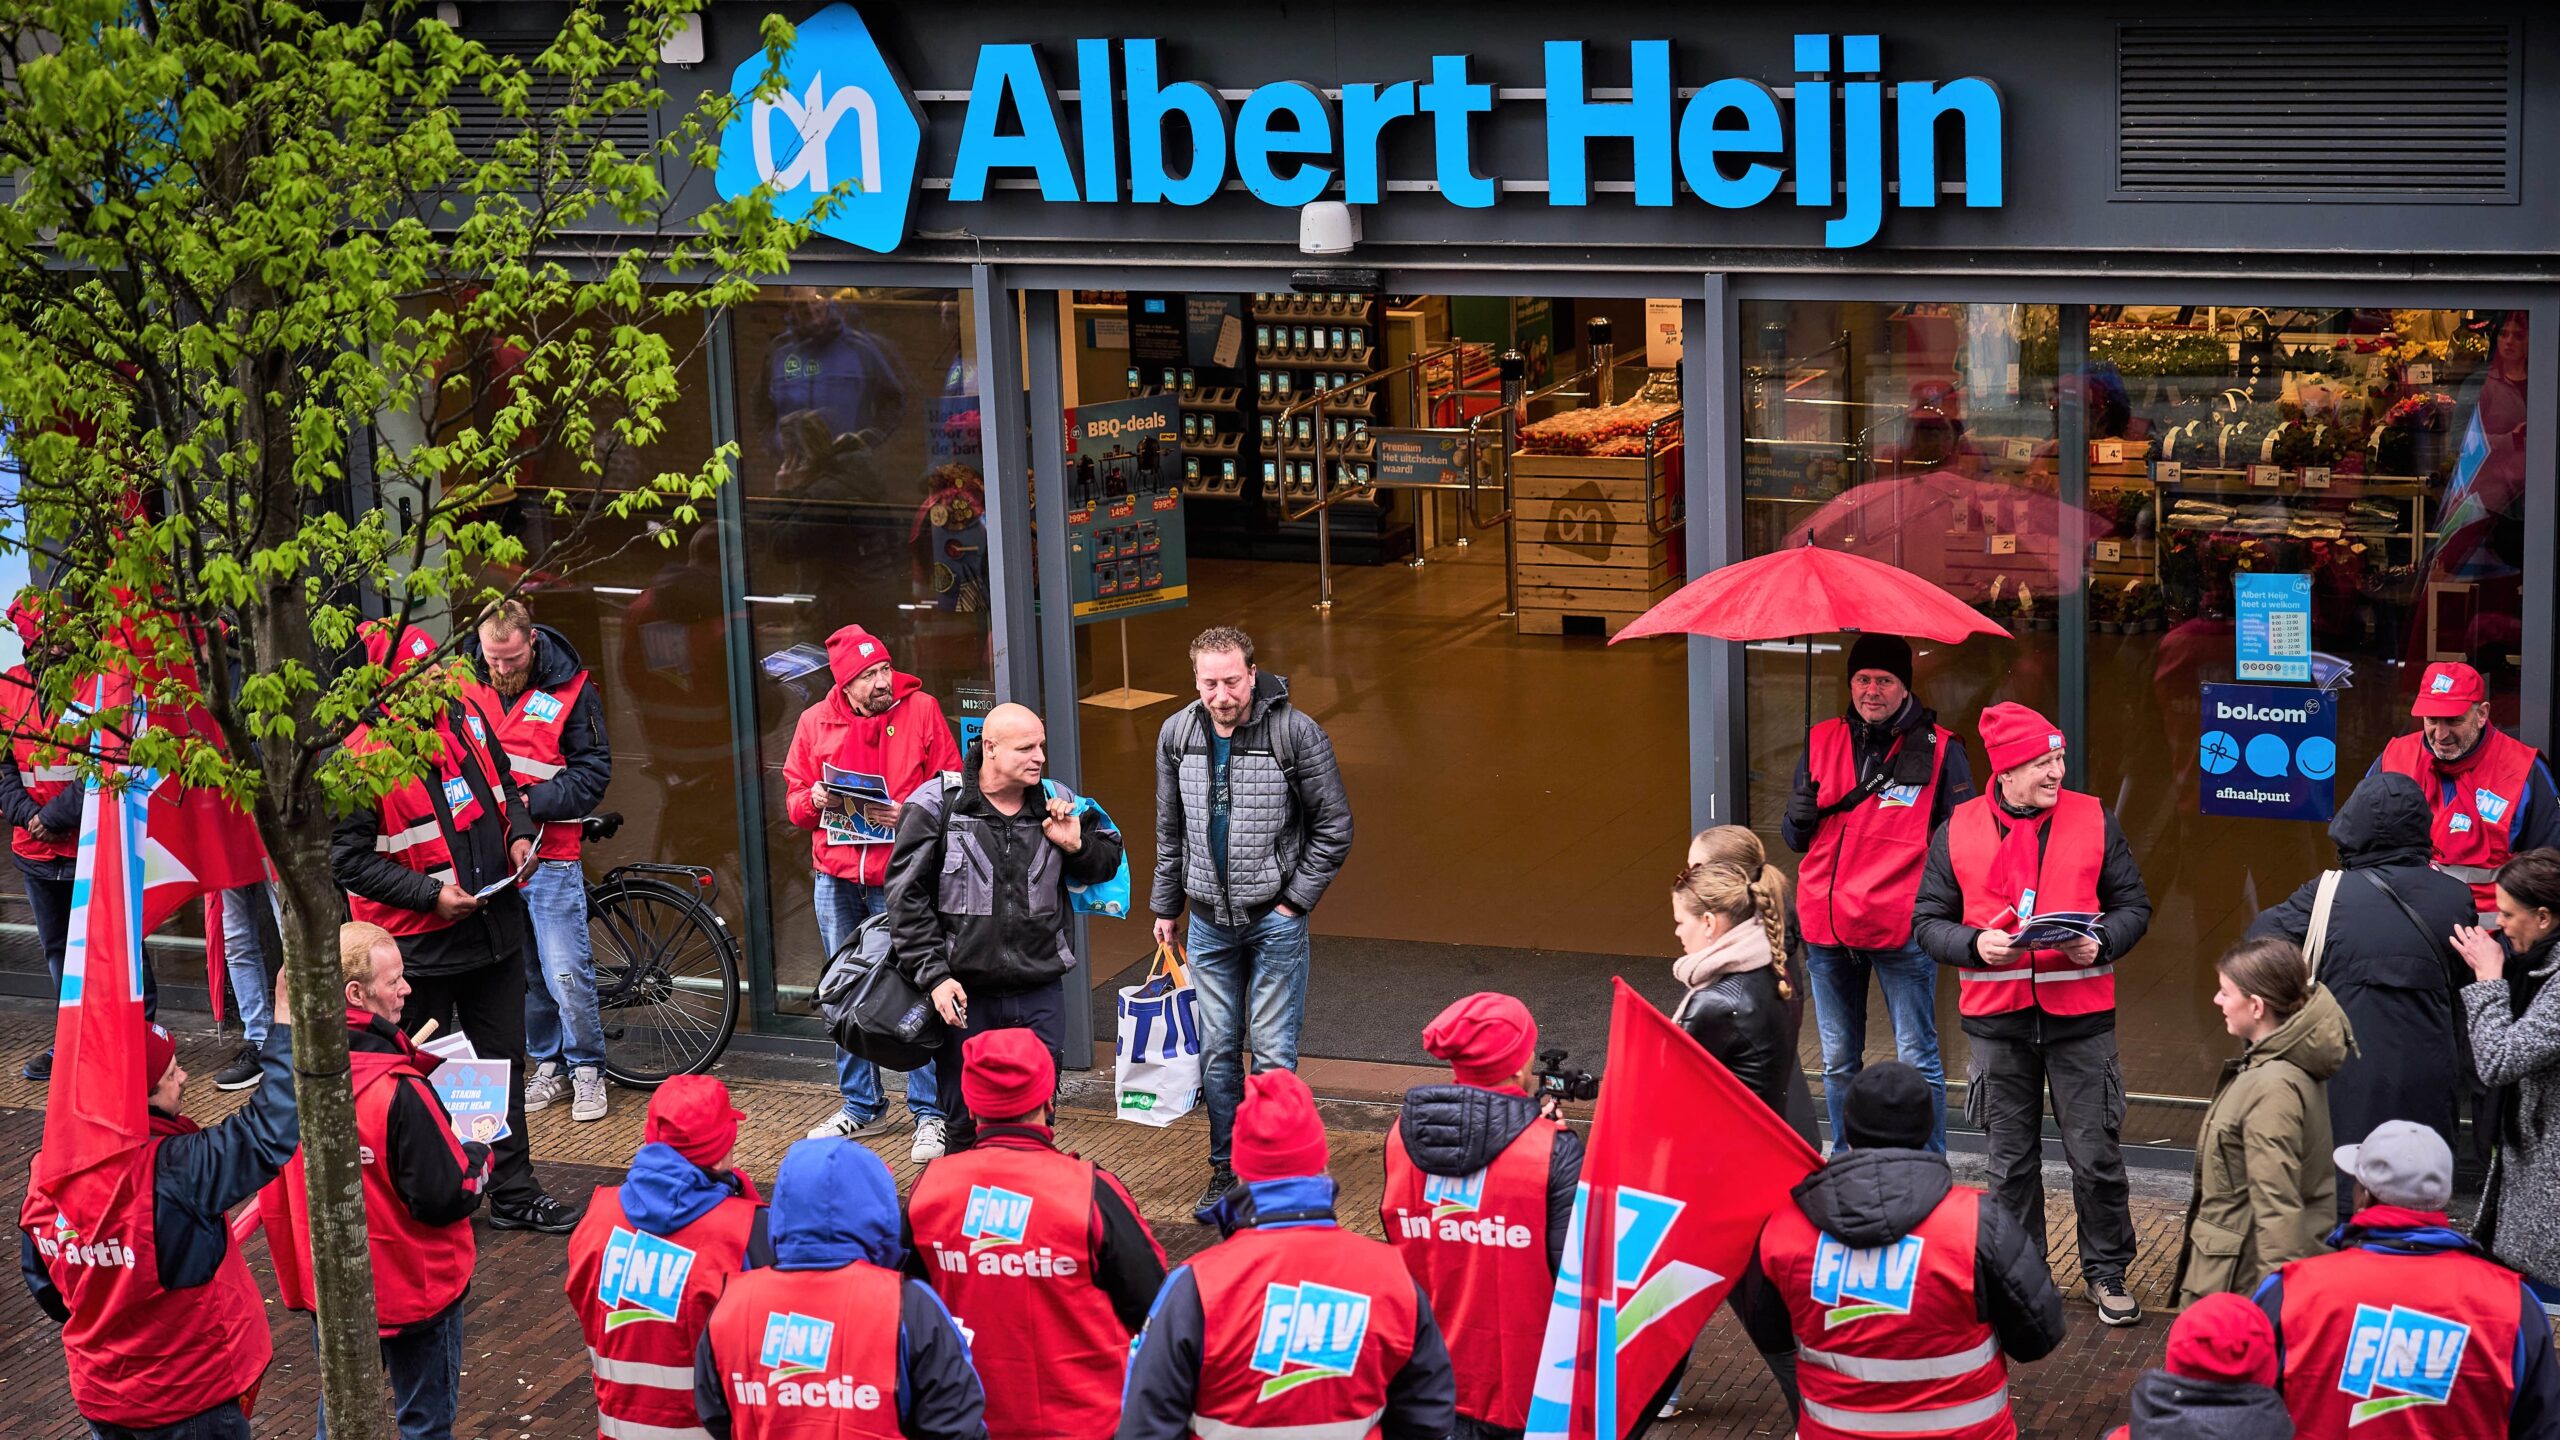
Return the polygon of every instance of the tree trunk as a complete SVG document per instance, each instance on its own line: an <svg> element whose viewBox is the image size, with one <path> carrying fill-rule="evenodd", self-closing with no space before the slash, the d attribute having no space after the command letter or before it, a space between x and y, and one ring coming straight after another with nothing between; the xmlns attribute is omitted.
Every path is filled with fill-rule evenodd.
<svg viewBox="0 0 2560 1440"><path fill-rule="evenodd" d="M337 918L343 903L328 870L328 821L324 808L310 804L289 828L261 815L282 891L284 968L288 983L317 1310L317 1353L323 1405L333 1440L381 1440L389 1435L373 1292L337 938Z"/></svg>

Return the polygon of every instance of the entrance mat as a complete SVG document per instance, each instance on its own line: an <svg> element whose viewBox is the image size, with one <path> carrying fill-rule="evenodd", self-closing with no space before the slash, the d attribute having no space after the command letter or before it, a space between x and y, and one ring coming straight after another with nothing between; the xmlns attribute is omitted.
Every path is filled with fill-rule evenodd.
<svg viewBox="0 0 2560 1440"><path fill-rule="evenodd" d="M1682 994L1667 957L1629 956L1318 935L1313 938L1313 962L1300 1047L1302 1055L1327 1059L1438 1065L1421 1047L1420 1030L1448 1003L1471 992L1489 990L1511 993L1529 1005L1539 1027L1539 1049L1568 1048L1572 1069L1603 1070L1613 977L1620 975L1666 1013ZM1096 1037L1115 1035L1118 989L1140 982L1151 962L1140 958L1092 991Z"/></svg>

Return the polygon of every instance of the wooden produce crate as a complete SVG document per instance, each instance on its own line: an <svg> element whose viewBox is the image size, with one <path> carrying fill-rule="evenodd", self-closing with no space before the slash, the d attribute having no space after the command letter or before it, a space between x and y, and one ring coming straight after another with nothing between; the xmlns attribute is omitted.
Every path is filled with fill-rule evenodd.
<svg viewBox="0 0 2560 1440"><path fill-rule="evenodd" d="M1652 457L1584 457L1515 453L1511 462L1516 543L1511 557L1520 598L1515 632L1526 635L1613 635L1681 584L1681 528L1674 523L1673 487L1664 478L1677 476L1677 448ZM1667 533L1655 534L1656 522L1668 525Z"/></svg>

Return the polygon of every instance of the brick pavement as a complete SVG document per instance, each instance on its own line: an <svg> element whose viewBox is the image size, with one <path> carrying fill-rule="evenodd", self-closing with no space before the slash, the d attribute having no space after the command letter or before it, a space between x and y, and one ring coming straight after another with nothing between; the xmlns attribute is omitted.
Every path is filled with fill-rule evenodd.
<svg viewBox="0 0 2560 1440"><path fill-rule="evenodd" d="M463 1405L456 1434L474 1440L592 1436L592 1404L581 1343L561 1292L565 1247L561 1240L482 1228L479 1272L467 1311ZM1060 1141L1119 1174L1173 1258L1185 1258L1213 1239L1184 1213L1204 1177L1205 1121L1196 1114L1160 1131L1110 1119L1106 1087L1071 1076ZM2072 1334L2057 1354L2012 1376L2018 1420L2030 1436L2094 1437L2121 1420L2131 1378L2157 1362L2167 1329L2164 1316L2127 1331L2098 1326L2085 1302L2069 1301ZM1731 1315L1719 1315L1701 1335L1679 1418L1652 1431L1671 1440L1787 1435L1784 1405ZM57 1331L16 1285L0 1287L0 1434L32 1440L78 1440L86 1431L69 1410ZM788 1144L834 1111L831 1073L815 1062L742 1057L722 1067L746 1119L735 1163L768 1182ZM637 1143L645 1098L616 1089L607 1121L576 1125L561 1106L532 1117L534 1153L547 1187L566 1198L618 1179L619 1167ZM41 1134L43 1090L16 1077L17 1062L42 1042L47 1013L18 1001L0 1003L0 1162L19 1177ZM1375 1235L1386 1106L1331 1100L1325 1105L1346 1222ZM306 1322L270 1300L278 1355L264 1387L258 1433L308 1436L317 1393ZM2142 1251L2131 1280L2146 1306L2160 1305L2171 1265L2181 1186L2138 1189L2135 1206ZM215 1037L202 1016L181 1016L181 1062L199 1077L211 1074L237 1044ZM2068 1187L2049 1174L2048 1220L2059 1284L2075 1286ZM208 1124L244 1102L198 1078L189 1086L189 1112ZM915 1177L902 1133L872 1141L904 1189ZM247 1258L272 1297L263 1239L251 1240ZM23 1178L8 1187L13 1216Z"/></svg>

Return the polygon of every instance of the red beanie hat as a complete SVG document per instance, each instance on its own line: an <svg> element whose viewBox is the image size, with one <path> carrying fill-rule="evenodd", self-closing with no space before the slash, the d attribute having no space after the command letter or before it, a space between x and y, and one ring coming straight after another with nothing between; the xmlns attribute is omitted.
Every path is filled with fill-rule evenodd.
<svg viewBox="0 0 2560 1440"><path fill-rule="evenodd" d="M359 632L368 663L386 666L391 677L397 678L414 664L434 653L437 643L426 631L415 626L401 627L394 646L391 622L387 619L378 618L364 623Z"/></svg>
<svg viewBox="0 0 2560 1440"><path fill-rule="evenodd" d="M1233 1124L1232 1167L1238 1179L1249 1182L1325 1174L1330 1154L1324 1129L1309 1088L1293 1071L1273 1070L1250 1075Z"/></svg>
<svg viewBox="0 0 2560 1440"><path fill-rule="evenodd" d="M891 662L890 652L884 642L860 625L846 625L831 634L826 644L831 673L839 688L874 666Z"/></svg>
<svg viewBox="0 0 2560 1440"><path fill-rule="evenodd" d="M960 1086L964 1102L975 1116L994 1121L1010 1121L1030 1116L1050 1100L1056 1091L1055 1062L1035 1031L1024 1028L1006 1028L984 1032L965 1041Z"/></svg>
<svg viewBox="0 0 2560 1440"><path fill-rule="evenodd" d="M146 1022L144 1041L146 1089L155 1088L175 1060L176 1050L174 1039L166 1029L154 1023Z"/></svg>
<svg viewBox="0 0 2560 1440"><path fill-rule="evenodd" d="M2189 1306L2173 1325L2167 1341L2164 1368L2173 1375L2190 1380L2217 1381L2272 1386L2277 1378L2277 1350L2274 1329L2262 1308L2234 1293L2215 1293Z"/></svg>
<svg viewBox="0 0 2560 1440"><path fill-rule="evenodd" d="M2064 748L2064 739L2059 728L2033 709L2013 702L2004 702L1985 709L1979 718L1979 730L1986 749L1990 771L1996 776Z"/></svg>
<svg viewBox="0 0 2560 1440"><path fill-rule="evenodd" d="M1451 1064L1455 1079L1462 1084L1491 1087L1510 1083L1534 1051L1537 1031L1527 1006L1512 996L1495 992L1477 992L1450 1005L1421 1032L1425 1051Z"/></svg>
<svg viewBox="0 0 2560 1440"><path fill-rule="evenodd" d="M724 1082L708 1075L678 1075L662 1083L650 1099L644 1123L643 1142L666 1144L693 1163L708 1170L724 1161L733 1150L743 1112L735 1108Z"/></svg>

